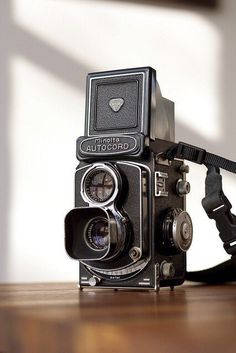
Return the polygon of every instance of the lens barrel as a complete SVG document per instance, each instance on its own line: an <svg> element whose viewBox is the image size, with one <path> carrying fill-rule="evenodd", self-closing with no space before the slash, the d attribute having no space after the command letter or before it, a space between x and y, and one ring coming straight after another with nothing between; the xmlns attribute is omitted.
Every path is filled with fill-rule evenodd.
<svg viewBox="0 0 236 353"><path fill-rule="evenodd" d="M68 213L65 219L65 242L67 253L73 258L81 260L96 261L106 261L114 258L123 250L126 237L126 227L110 210L106 210L98 207L86 207L84 208L75 208Z"/></svg>
<svg viewBox="0 0 236 353"><path fill-rule="evenodd" d="M115 187L115 182L113 177L109 171L101 169L95 169L89 172L84 180L85 192L87 196L92 202L96 202L101 203L106 202L112 195L114 191Z"/></svg>
<svg viewBox="0 0 236 353"><path fill-rule="evenodd" d="M89 168L85 173L81 181L81 196L87 203L101 207L103 206L110 205L114 202L118 194L122 187L122 183L120 174L116 169L112 167L107 164L96 163Z"/></svg>
<svg viewBox="0 0 236 353"><path fill-rule="evenodd" d="M98 218L92 219L88 224L85 230L84 236L87 243L89 247L90 247L94 250L103 250L108 248L109 244L109 229L108 220L104 218L100 217Z"/></svg>

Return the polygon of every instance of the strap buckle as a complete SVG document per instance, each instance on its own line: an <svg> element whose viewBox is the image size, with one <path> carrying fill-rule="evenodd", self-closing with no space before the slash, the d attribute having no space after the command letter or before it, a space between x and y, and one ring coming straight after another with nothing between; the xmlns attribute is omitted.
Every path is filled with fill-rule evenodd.
<svg viewBox="0 0 236 353"><path fill-rule="evenodd" d="M207 214L210 219L216 219L216 217L223 216L229 214L230 211L232 207L231 203L229 201L225 195L223 194L219 199L219 204L217 204L215 208L211 209L206 208L209 204L208 198L204 198L205 202L203 200L202 204ZM218 198L219 197L214 198L217 200Z"/></svg>
<svg viewBox="0 0 236 353"><path fill-rule="evenodd" d="M235 242L230 242L232 243L224 244L224 248L227 253L233 256L231 257L234 258L236 261L236 246Z"/></svg>
<svg viewBox="0 0 236 353"><path fill-rule="evenodd" d="M183 142L179 142L177 146L177 150L176 155L177 158L186 159L192 162L194 162L198 164L203 164L205 159L206 154L206 150L200 148Z"/></svg>
<svg viewBox="0 0 236 353"><path fill-rule="evenodd" d="M202 201L202 205L210 219L214 219L220 234L219 235L223 243L224 248L227 253L233 256L236 256L236 216L231 213L232 206L228 199L224 194L222 188L222 179L218 168L212 167L208 167L208 171L206 179L206 196Z"/></svg>

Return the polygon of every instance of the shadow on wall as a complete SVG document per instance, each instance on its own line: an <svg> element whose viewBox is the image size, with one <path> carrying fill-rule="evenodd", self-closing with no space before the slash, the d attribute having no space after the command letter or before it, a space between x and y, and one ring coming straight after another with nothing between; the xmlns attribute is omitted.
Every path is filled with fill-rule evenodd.
<svg viewBox="0 0 236 353"><path fill-rule="evenodd" d="M11 75L10 68L10 60L13 55L20 55L28 60L41 67L51 75L53 75L79 90L85 91L85 77L87 73L91 71L89 67L68 56L63 52L55 48L24 29L14 24L12 17L11 4L11 0L7 1L0 1L0 41L1 45L0 62L0 161L1 165L0 170L0 281L7 281L8 277L8 263L9 255L8 251L9 233L9 215L11 192L11 174L10 165L11 159L9 141L8 139L10 126L11 89L10 84Z"/></svg>
<svg viewBox="0 0 236 353"><path fill-rule="evenodd" d="M205 17L207 21L214 25L221 36L221 64L219 74L220 87L218 88L221 99L220 104L221 109L220 116L221 121L220 126L222 127L221 138L218 144L216 145L215 141L210 141L190 130L181 124L177 122L177 134L178 138L190 143L195 144L207 149L212 152L220 155L229 159L236 159L235 149L236 143L235 137L236 131L236 111L235 107L236 93L236 72L235 68L236 56L236 47L235 43L236 29L235 14L236 16L236 2L233 0L229 0L221 3L220 11L200 11L201 15Z"/></svg>
<svg viewBox="0 0 236 353"><path fill-rule="evenodd" d="M236 124L234 104L236 97L236 72L235 68L236 56L236 47L235 43L236 29L235 19L236 13L236 2L232 0L223 1L215 0L149 0L145 1L141 0L105 0L112 2L125 2L148 5L155 6L174 7L178 9L189 8L194 6L195 11L198 13L216 28L221 37L222 45L221 51L222 55L220 73L220 85L219 89L221 100L220 104L221 108L220 116L222 129L221 134L221 139L218 145L214 141L210 141L182 124L177 119L176 128L176 135L178 139L200 146L230 159L236 159L235 152L235 142ZM203 54L204 56L204 47Z"/></svg>
<svg viewBox="0 0 236 353"><path fill-rule="evenodd" d="M221 10L222 12L221 16L215 17L211 20L221 35L222 47L221 53L222 57L221 59L220 84L221 108L222 106L221 117L222 122L221 125L223 130L222 133L222 139L219 144L216 152L234 160L236 159L236 155L235 151L236 147L236 111L235 107L236 95L236 71L235 67L236 57L236 47L235 43L236 35L236 23L235 19L236 13L236 4L235 0L223 1Z"/></svg>
<svg viewBox="0 0 236 353"><path fill-rule="evenodd" d="M147 1L141 0L107 0L105 1L127 2L147 5L156 6L173 7L181 8L182 7L193 7L191 6L202 7L214 8L218 7L218 0L145 0Z"/></svg>
<svg viewBox="0 0 236 353"><path fill-rule="evenodd" d="M8 225L7 221L9 205L10 191L10 183L9 152L8 135L9 113L10 102L9 91L9 69L7 64L9 48L7 38L4 36L8 29L8 24L7 20L10 14L10 3L1 1L0 6L0 41L1 45L0 62L0 138L0 278L4 281L7 277L7 243Z"/></svg>

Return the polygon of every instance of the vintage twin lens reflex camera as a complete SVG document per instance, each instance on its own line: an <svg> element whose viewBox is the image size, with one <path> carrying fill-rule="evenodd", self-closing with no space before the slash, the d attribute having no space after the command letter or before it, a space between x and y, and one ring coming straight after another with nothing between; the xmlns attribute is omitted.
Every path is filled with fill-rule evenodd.
<svg viewBox="0 0 236 353"><path fill-rule="evenodd" d="M91 287L120 289L124 288L157 290L160 286L174 286L182 284L185 278L186 264L186 252L192 243L192 225L191 218L185 210L185 198L191 188L185 177L189 167L180 160L167 161L163 157L163 152L169 148L174 140L174 103L162 97L155 70L149 67L94 73L87 75L85 134L77 139L77 157L79 161L75 176L75 208L68 213L65 220L65 242L67 253L73 258L79 260L79 288Z"/></svg>

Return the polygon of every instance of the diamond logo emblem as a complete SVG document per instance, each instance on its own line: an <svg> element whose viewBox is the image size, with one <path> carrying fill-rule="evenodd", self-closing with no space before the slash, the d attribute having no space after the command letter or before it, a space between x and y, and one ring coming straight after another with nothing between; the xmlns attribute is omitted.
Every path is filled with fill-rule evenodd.
<svg viewBox="0 0 236 353"><path fill-rule="evenodd" d="M112 98L111 100L110 98L109 105L114 112L119 112L120 110L124 104L124 99L122 98Z"/></svg>

